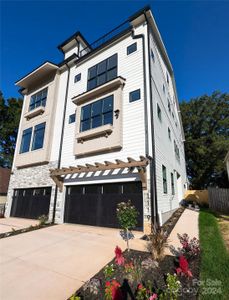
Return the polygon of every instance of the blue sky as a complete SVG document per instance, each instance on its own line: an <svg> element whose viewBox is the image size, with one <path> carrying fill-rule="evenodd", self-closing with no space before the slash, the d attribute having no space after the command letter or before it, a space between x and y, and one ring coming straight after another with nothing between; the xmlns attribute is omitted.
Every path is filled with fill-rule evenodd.
<svg viewBox="0 0 229 300"><path fill-rule="evenodd" d="M56 47L71 35L79 29L88 41L92 42L121 23L136 11L146 5L150 4L159 29L174 69L177 86L179 100L186 100L206 93L210 94L215 90L220 90L228 93L229 82L229 1L135 1L130 1L1 1L1 68L0 87L5 97L18 97L18 88L13 84L19 79L42 63L47 60L57 63L64 58Z"/></svg>

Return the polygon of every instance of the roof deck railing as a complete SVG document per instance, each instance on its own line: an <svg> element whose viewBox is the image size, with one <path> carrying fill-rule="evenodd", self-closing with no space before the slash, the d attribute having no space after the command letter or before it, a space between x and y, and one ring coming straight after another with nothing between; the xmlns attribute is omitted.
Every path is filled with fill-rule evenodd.
<svg viewBox="0 0 229 300"><path fill-rule="evenodd" d="M80 57L81 57L94 50L98 48L107 42L111 40L120 34L120 33L130 29L131 27L129 20L127 20L118 26L92 43L91 44L80 51Z"/></svg>

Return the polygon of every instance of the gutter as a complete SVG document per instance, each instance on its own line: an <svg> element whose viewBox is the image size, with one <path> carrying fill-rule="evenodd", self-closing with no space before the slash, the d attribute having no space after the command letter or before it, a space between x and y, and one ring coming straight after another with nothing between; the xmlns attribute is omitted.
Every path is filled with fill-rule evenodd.
<svg viewBox="0 0 229 300"><path fill-rule="evenodd" d="M57 167L59 170L61 163L61 158L63 145L64 129L66 114L67 100L68 96L69 84L70 72L70 68L67 63L69 62L66 62L65 64L67 68L68 72L67 78L67 82L65 95L65 99L63 113L62 125L60 143L58 157L58 162ZM56 185L55 189L54 200L53 210L52 223L55 223L56 207L58 190L58 186Z"/></svg>
<svg viewBox="0 0 229 300"><path fill-rule="evenodd" d="M153 218L153 223L155 227L158 223L158 215L157 200L156 183L156 179L155 156L155 150L154 131L153 116L152 97L151 74L151 69L150 71L151 66L149 64L150 88L150 105L151 121L150 126L151 124L152 140L152 150L153 156L150 160L150 179L151 201L151 218ZM147 82L146 76L146 72L145 45L145 36L144 34L134 35L134 31L132 29L132 38L135 39L142 39L143 53L143 62L144 84L144 97L145 103L144 107L145 127L145 133L146 137L145 142L146 155L148 158L150 157L149 152L149 145L148 138L149 140L148 125L148 116L147 97L146 81ZM145 16L147 24L147 31L148 47L149 61L150 63L149 41L149 37L148 24L147 19L145 14Z"/></svg>

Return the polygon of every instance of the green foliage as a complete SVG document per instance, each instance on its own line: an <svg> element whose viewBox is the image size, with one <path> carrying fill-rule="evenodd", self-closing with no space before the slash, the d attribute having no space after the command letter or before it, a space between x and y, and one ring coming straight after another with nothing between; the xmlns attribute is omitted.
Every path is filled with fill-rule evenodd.
<svg viewBox="0 0 229 300"><path fill-rule="evenodd" d="M70 300L81 300L81 297L73 295L70 297Z"/></svg>
<svg viewBox="0 0 229 300"><path fill-rule="evenodd" d="M180 106L186 142L185 143L185 151L187 167L187 173L193 189L203 189L208 186L229 187L224 160L229 148L229 94L227 93L214 92L211 96L205 95L192 99L188 102L182 102Z"/></svg>
<svg viewBox="0 0 229 300"><path fill-rule="evenodd" d="M133 229L137 224L137 220L138 212L134 206L132 205L131 200L128 200L128 202L122 202L117 205L117 217L120 225L122 229L129 230Z"/></svg>
<svg viewBox="0 0 229 300"><path fill-rule="evenodd" d="M23 100L19 98L18 99L12 98L5 100L1 91L0 92L0 166L5 167L11 167L15 148L20 118L22 106L23 104Z"/></svg>
<svg viewBox="0 0 229 300"><path fill-rule="evenodd" d="M41 215L41 217L40 215L38 219L39 221L39 225L45 225L46 224L48 220L48 216L46 215Z"/></svg>
<svg viewBox="0 0 229 300"><path fill-rule="evenodd" d="M211 212L206 210L201 210L199 216L199 228L201 251L200 278L202 283L200 292L201 296L200 299L212 300L215 299L228 299L229 291L228 279L229 269L229 254L227 250L220 232L217 221L217 217ZM217 293L215 294L210 291L215 289Z"/></svg>
<svg viewBox="0 0 229 300"><path fill-rule="evenodd" d="M114 266L115 265L111 264L106 266L105 267L103 272L106 279L107 280L111 280L115 270L114 271Z"/></svg>
<svg viewBox="0 0 229 300"><path fill-rule="evenodd" d="M166 290L161 294L160 295L159 299L162 300L162 299L177 300L179 297L179 289L181 288L181 284L179 280L177 278L176 274L169 274L168 272L166 280Z"/></svg>

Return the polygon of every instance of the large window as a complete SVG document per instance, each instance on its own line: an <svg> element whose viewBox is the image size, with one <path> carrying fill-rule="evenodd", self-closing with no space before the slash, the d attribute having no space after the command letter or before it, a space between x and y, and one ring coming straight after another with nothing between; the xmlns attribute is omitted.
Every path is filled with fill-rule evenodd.
<svg viewBox="0 0 229 300"><path fill-rule="evenodd" d="M81 112L81 121L80 130L81 132L107 124L113 124L113 95L107 97L82 107Z"/></svg>
<svg viewBox="0 0 229 300"><path fill-rule="evenodd" d="M171 187L172 195L175 195L175 191L174 180L174 175L175 174L171 173Z"/></svg>
<svg viewBox="0 0 229 300"><path fill-rule="evenodd" d="M45 107L46 105L47 93L48 89L46 88L42 90L35 94L31 96L29 108L30 111L40 106L41 106Z"/></svg>
<svg viewBox="0 0 229 300"><path fill-rule="evenodd" d="M167 179L166 168L163 164L162 166L162 170L163 184L163 191L166 195L167 193Z"/></svg>
<svg viewBox="0 0 229 300"><path fill-rule="evenodd" d="M33 138L32 149L33 150L39 149L43 147L44 138L45 130L45 123L41 123L43 124L39 124L35 126Z"/></svg>
<svg viewBox="0 0 229 300"><path fill-rule="evenodd" d="M88 69L88 80L87 89L90 90L107 82L117 77L117 54L114 54L114 55L110 57L96 65Z"/></svg>
<svg viewBox="0 0 229 300"><path fill-rule="evenodd" d="M27 128L29 129L24 130L22 136L21 144L20 149L20 153L24 153L29 151L30 147L31 138L32 134L32 128Z"/></svg>

